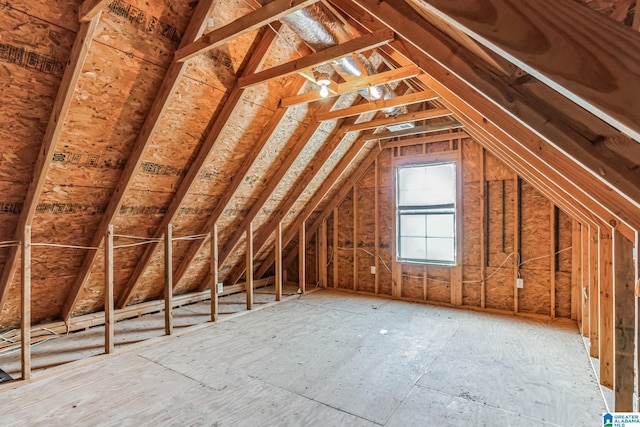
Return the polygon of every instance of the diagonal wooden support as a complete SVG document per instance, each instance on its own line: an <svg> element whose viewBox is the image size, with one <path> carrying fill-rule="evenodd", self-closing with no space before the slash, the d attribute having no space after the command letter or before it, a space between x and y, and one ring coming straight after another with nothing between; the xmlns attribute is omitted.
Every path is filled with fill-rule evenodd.
<svg viewBox="0 0 640 427"><path fill-rule="evenodd" d="M185 63L178 63L174 61L170 65L138 136L131 153L99 225L92 240L91 246L97 247L102 244L108 225L112 223L122 204L125 194L133 182L133 178L142 161L143 155L173 95L186 68ZM67 320L72 313L81 291L89 276L92 266L96 259L98 251L89 251L84 259L77 277L73 284L63 307L62 318ZM199 2L183 37L182 44L186 44L198 38L206 26L206 22L213 4L213 0L205 0Z"/></svg>
<svg viewBox="0 0 640 427"><path fill-rule="evenodd" d="M14 239L22 241L24 228L31 225L36 209L37 204L45 183L48 170L52 160L52 153L58 141L65 123L77 84L91 45L93 37L97 29L100 17L98 13L90 22L81 24L69 56L68 64L65 70L52 110L38 155L29 187L25 199L23 208L18 221ZM15 277L18 266L19 248L12 246L0 278L0 312L4 304L10 287Z"/></svg>
<svg viewBox="0 0 640 427"><path fill-rule="evenodd" d="M237 83L231 92L191 165L174 196L154 235L155 239L162 235L166 226L174 220L184 199L189 192L211 152L219 140L222 131L227 124L244 93L244 90ZM157 244L156 242L146 246L145 251L137 265L126 287L118 299L118 309L126 306L131 298L133 290L138 279L150 261ZM267 51L275 37L275 32L267 31L261 39L243 73L252 73L261 65ZM204 233L211 231L212 223ZM174 280L175 284L179 280Z"/></svg>
<svg viewBox="0 0 640 427"><path fill-rule="evenodd" d="M175 54L176 61L185 61L210 50L233 39L277 20L295 11L308 6L319 0L275 0L226 25L204 35L197 40L177 50Z"/></svg>
<svg viewBox="0 0 640 427"><path fill-rule="evenodd" d="M85 0L80 7L78 14L80 22L89 22L101 13L112 0Z"/></svg>
<svg viewBox="0 0 640 427"><path fill-rule="evenodd" d="M394 33L388 30L384 30L374 33L365 35L349 41L311 54L290 62L250 75L243 77L238 80L238 84L242 87L247 87L277 79L302 70L330 62L351 54L371 49L387 43L394 39Z"/></svg>

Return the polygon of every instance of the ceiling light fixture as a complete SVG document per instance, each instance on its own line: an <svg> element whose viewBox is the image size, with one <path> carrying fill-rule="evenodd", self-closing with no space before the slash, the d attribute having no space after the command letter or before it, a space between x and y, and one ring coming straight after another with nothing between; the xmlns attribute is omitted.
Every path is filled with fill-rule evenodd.
<svg viewBox="0 0 640 427"><path fill-rule="evenodd" d="M328 86L331 82L328 75L329 74L323 73L316 79L316 83L321 86L320 87L320 96L324 98L326 98L329 94Z"/></svg>

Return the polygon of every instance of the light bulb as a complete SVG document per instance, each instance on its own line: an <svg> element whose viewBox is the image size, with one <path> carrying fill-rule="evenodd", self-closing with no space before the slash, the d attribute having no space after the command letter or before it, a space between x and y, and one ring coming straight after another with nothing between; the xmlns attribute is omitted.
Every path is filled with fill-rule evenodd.
<svg viewBox="0 0 640 427"><path fill-rule="evenodd" d="M322 87L321 85L320 91L319 93L321 97L325 98L329 95L329 91L327 86L323 85Z"/></svg>

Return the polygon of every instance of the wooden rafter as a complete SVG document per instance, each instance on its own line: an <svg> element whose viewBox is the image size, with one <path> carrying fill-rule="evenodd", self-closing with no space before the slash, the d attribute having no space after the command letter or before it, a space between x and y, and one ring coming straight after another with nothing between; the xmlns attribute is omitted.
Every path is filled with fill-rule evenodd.
<svg viewBox="0 0 640 427"><path fill-rule="evenodd" d="M408 123L420 120L430 119L449 116L454 114L451 111L445 108L435 108L415 112L397 116L392 116L342 127L342 130L346 132L351 132L369 129L374 129L380 127Z"/></svg>
<svg viewBox="0 0 640 427"><path fill-rule="evenodd" d="M226 100L222 109L216 118L211 128L173 198L154 235L157 238L162 236L167 225L172 222L177 214L182 203L205 165L206 161L214 147L217 143L223 130L227 125L245 91L237 83ZM122 294L118 298L117 307L121 308L127 305L132 295L136 282L147 266L157 245L155 242L146 246L145 250ZM275 33L271 31L266 31L260 40L254 52L243 73L251 73L260 67L267 51L275 37ZM214 222L202 233L208 233L212 227ZM233 185L239 185L239 181L234 177ZM173 283L178 282L177 275Z"/></svg>
<svg viewBox="0 0 640 427"><path fill-rule="evenodd" d="M138 136L127 162L99 225L92 240L91 246L97 247L102 244L108 225L112 223L124 200L124 195L131 186L135 174L141 164L144 152L149 144L182 76L186 69L186 64L173 61L170 66L160 87ZM62 317L67 320L72 313L81 291L88 279L92 267L97 257L97 251L89 251L85 257L63 307ZM190 22L184 34L182 44L186 44L198 38L204 29L214 0L206 0L198 3Z"/></svg>
<svg viewBox="0 0 640 427"><path fill-rule="evenodd" d="M480 44L499 55L601 119L640 142L640 79L640 34L616 24L610 19L586 7L581 7L573 2L560 2L553 0L523 0L515 4L507 0L468 0L464 4L445 0L412 0L415 9L427 16L434 15L466 34ZM591 58L588 62L582 58Z"/></svg>
<svg viewBox="0 0 640 427"><path fill-rule="evenodd" d="M78 81L89 51L93 37L98 27L100 16L98 13L88 22L81 24L69 56L68 64L65 70L52 110L34 168L33 174L25 198L23 209L18 220L15 236L15 240L22 241L25 226L30 226L35 215L36 207L46 181L47 173L53 158L52 153L61 135ZM0 278L0 312L5 301L19 265L19 247L11 247L9 254Z"/></svg>
<svg viewBox="0 0 640 427"><path fill-rule="evenodd" d="M435 100L439 96L432 91L427 90L420 92L416 92L388 99L375 101L366 104L362 104L317 115L317 121L324 121L358 115L370 112L380 111L380 110L428 101Z"/></svg>
<svg viewBox="0 0 640 427"><path fill-rule="evenodd" d="M80 22L88 22L92 20L101 13L104 9L112 0L85 0L80 7L78 15Z"/></svg>
<svg viewBox="0 0 640 427"><path fill-rule="evenodd" d="M219 255L219 263L223 264L227 258L231 253L241 238L243 232L253 221L273 192L287 173L306 145L320 127L321 123L314 120L308 126L304 133L300 137L293 148L289 151L285 160L269 179L270 179L269 185L261 192L258 198L249 211L244 217L243 221L230 236ZM335 102L330 102L323 109L330 110ZM192 260L185 256L185 264Z"/></svg>
<svg viewBox="0 0 640 427"><path fill-rule="evenodd" d="M386 84L413 77L415 77L420 74L420 70L415 65L408 65L408 66L395 69L368 76L364 76L356 77L344 83L336 84L332 94L328 97L333 97L361 90L365 90L370 87ZM312 91L281 99L280 106L290 106L317 101L324 99L318 91Z"/></svg>
<svg viewBox="0 0 640 427"><path fill-rule="evenodd" d="M242 164L234 174L228 187L218 201L214 210L202 227L203 233L212 228L218 221L240 186L244 181L255 162L259 157L264 147L287 112L287 108L282 107L278 107L264 128L258 140L252 144L249 152L245 157ZM179 283L193 259L204 244L204 240L197 240L190 243L175 274L175 283ZM301 77L297 77L291 85L289 90L293 93L297 93L303 86L306 80ZM240 228L240 232L244 233L248 230L251 221L247 222L243 222L243 227ZM223 259L219 254L218 261L219 266L223 264Z"/></svg>
<svg viewBox="0 0 640 427"><path fill-rule="evenodd" d="M623 220L636 229L640 224L638 212L640 196L640 168L635 167L634 163L620 154L626 145L630 151L636 146L634 142L548 87L532 78L516 79L501 76L488 69L471 54L441 33L434 31L429 23L404 4L393 0L383 3L367 0L355 0L345 5L356 20L367 23L371 31L380 29L379 22L368 13L354 7L353 3L360 4L388 25L399 29L399 34L411 37L411 41L401 38L391 45L438 81L446 82L450 89L510 135L521 135L527 127L534 130L536 138L517 137L518 142L526 146L556 170L563 170L571 181L601 203L606 203L617 215L616 221ZM346 3L341 1L340 8Z"/></svg>
<svg viewBox="0 0 640 427"><path fill-rule="evenodd" d="M293 61L288 62L254 74L242 77L238 80L238 84L244 88L276 79L313 67L339 59L345 56L371 49L387 43L394 39L394 35L392 31L388 30L384 30L362 36L344 43L316 52Z"/></svg>
<svg viewBox="0 0 640 427"><path fill-rule="evenodd" d="M204 35L195 41L177 50L175 54L176 61L185 61L205 52L213 49L231 40L281 18L295 11L315 3L318 0L275 0L236 20Z"/></svg>

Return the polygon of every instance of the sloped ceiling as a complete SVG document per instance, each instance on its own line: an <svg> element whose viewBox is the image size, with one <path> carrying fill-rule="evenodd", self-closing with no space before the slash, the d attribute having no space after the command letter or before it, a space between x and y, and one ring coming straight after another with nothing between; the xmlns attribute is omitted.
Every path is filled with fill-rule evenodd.
<svg viewBox="0 0 640 427"><path fill-rule="evenodd" d="M28 225L34 244L74 245L33 247L33 323L100 310L103 306L104 236L112 223L117 240L114 296L118 307L163 295L163 249L161 239L170 223L175 237L186 237L173 243L175 293L203 290L209 286L210 230L217 223L220 239L221 279L232 285L244 274L245 232L252 229L258 277L272 264L274 232L281 221L285 246L294 241L301 223L306 225L309 237L375 155L379 143L394 139L466 131L574 218L597 227L614 226L630 238L640 226L640 99L640 34L576 2L523 2L514 10L507 1L335 0L321 2L352 38L318 53L278 19L315 1L256 2L240 0L186 2L64 1L24 0L0 9L0 72L2 78L0 178L0 330L16 324L19 318L20 242ZM336 72L330 60L359 51L373 67L372 76L355 77ZM375 101L356 91L384 81L395 94L394 99ZM330 74L332 96L320 99L314 71ZM386 124L413 121L414 131L388 131ZM405 106L399 117L387 118L381 109L396 104ZM374 120L377 126L368 129L360 123Z"/></svg>

